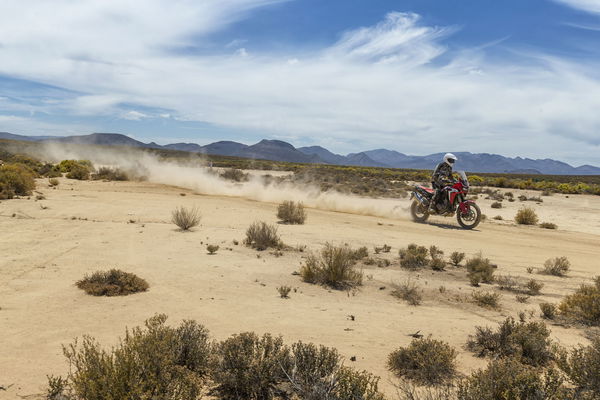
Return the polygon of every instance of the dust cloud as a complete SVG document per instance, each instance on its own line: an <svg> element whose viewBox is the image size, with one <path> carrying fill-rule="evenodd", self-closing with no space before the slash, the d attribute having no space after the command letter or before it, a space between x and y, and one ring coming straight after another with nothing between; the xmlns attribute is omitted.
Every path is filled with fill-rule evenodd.
<svg viewBox="0 0 600 400"><path fill-rule="evenodd" d="M111 150L87 146L47 143L37 156L57 162L66 159L88 159L96 166L108 166L121 168L131 176L143 177L151 182L186 188L202 194L223 196L238 197L263 202L278 203L287 200L303 202L306 207L324 210L356 214L396 218L406 215L406 203L393 199L372 199L344 194L334 191L322 191L314 185L305 185L289 182L280 182L266 183L259 175L251 174L248 182L233 182L222 178L198 158L173 161L160 159L157 155L139 151L119 149ZM264 171L265 176L270 171Z"/></svg>

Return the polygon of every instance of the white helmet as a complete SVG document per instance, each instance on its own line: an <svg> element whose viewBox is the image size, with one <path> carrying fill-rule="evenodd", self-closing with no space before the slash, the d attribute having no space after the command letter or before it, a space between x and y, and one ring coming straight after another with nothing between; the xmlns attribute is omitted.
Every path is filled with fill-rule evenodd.
<svg viewBox="0 0 600 400"><path fill-rule="evenodd" d="M457 158L454 154L450 153L446 153L443 158L443 161L447 164L451 166L458 160Z"/></svg>

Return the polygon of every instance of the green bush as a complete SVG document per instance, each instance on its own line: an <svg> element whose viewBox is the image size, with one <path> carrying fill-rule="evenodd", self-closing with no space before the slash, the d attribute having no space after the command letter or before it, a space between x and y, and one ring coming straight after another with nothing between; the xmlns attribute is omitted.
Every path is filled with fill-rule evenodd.
<svg viewBox="0 0 600 400"><path fill-rule="evenodd" d="M208 253L212 255L216 253L219 249L220 247L217 245L212 245L208 244L206 248Z"/></svg>
<svg viewBox="0 0 600 400"><path fill-rule="evenodd" d="M298 203L291 201L285 201L278 206L277 215L280 221L289 224L304 224L306 219L306 212L304 209L303 203L299 202Z"/></svg>
<svg viewBox="0 0 600 400"><path fill-rule="evenodd" d="M35 173L28 167L22 164L8 164L0 166L0 199L11 199L15 196L29 196L35 187Z"/></svg>
<svg viewBox="0 0 600 400"><path fill-rule="evenodd" d="M122 296L145 291L150 287L144 279L140 278L134 274L124 272L117 269L112 269L108 271L96 271L91 275L87 275L81 280L76 283L77 287L83 290L88 294L95 296Z"/></svg>
<svg viewBox="0 0 600 400"><path fill-rule="evenodd" d="M474 372L468 377L459 381L457 399L462 400L566 400L565 391L562 380L555 370L543 370L526 365L512 358L493 360L487 368Z"/></svg>
<svg viewBox="0 0 600 400"><path fill-rule="evenodd" d="M543 366L548 364L553 358L551 346L551 342L549 338L550 332L543 322L517 322L512 318L508 318L499 325L497 331L494 331L488 327L476 327L476 332L474 336L470 336L466 347L471 351L477 353L479 357L489 356L500 358L508 358L512 357L525 364L533 366Z"/></svg>
<svg viewBox="0 0 600 400"><path fill-rule="evenodd" d="M345 289L357 286L362 285L363 273L355 268L355 262L354 253L352 249L346 246L341 246L337 247L327 243L319 254L310 254L307 258L305 263L300 270L300 275L305 282L311 283L322 284L337 289Z"/></svg>
<svg viewBox="0 0 600 400"><path fill-rule="evenodd" d="M466 265L468 276L472 284L476 281L476 287L480 282L487 283L492 283L494 279L494 268L491 263L489 259L485 258L480 254L476 256L467 260Z"/></svg>
<svg viewBox="0 0 600 400"><path fill-rule="evenodd" d="M109 399L155 399L174 400L199 398L203 385L202 376L208 372L208 362L210 355L210 346L208 340L208 333L203 327L192 322L184 322L178 329L165 326L166 316L158 315L146 321L146 329L138 328L128 331L119 344L107 351L101 348L98 342L86 335L81 342L77 342L62 348L70 366L67 379L59 383L55 377L50 383L55 392L63 390L67 393L55 393L54 399L92 400Z"/></svg>
<svg viewBox="0 0 600 400"><path fill-rule="evenodd" d="M90 173L93 169L93 166L91 162L87 160L63 160L57 166L61 173L66 173L66 177L70 179L85 180L89 179Z"/></svg>
<svg viewBox="0 0 600 400"><path fill-rule="evenodd" d="M536 225L538 221L538 217L533 208L529 207L522 207L517 213L515 217L516 224L529 225Z"/></svg>
<svg viewBox="0 0 600 400"><path fill-rule="evenodd" d="M428 265L429 259L428 257L429 251L425 246L419 246L415 244L409 244L406 249L399 249L400 260L400 264L403 268L412 269L419 269Z"/></svg>
<svg viewBox="0 0 600 400"><path fill-rule="evenodd" d="M246 236L244 243L248 246L260 251L270 248L282 248L283 244L277 233L278 228L274 225L270 225L264 222L255 222L246 230Z"/></svg>
<svg viewBox="0 0 600 400"><path fill-rule="evenodd" d="M549 275L558 276L562 277L566 275L570 268L570 261L565 257L557 257L555 258L546 260L544 265L544 269L540 271L540 273Z"/></svg>
<svg viewBox="0 0 600 400"><path fill-rule="evenodd" d="M502 208L502 203L497 201L496 201L491 204L491 208L497 209Z"/></svg>
<svg viewBox="0 0 600 400"><path fill-rule="evenodd" d="M54 178L50 178L48 182L51 187L55 187L59 185L60 181L58 179Z"/></svg>
<svg viewBox="0 0 600 400"><path fill-rule="evenodd" d="M540 227L545 229L549 229L556 230L558 227L555 223L543 222L539 224Z"/></svg>
<svg viewBox="0 0 600 400"><path fill-rule="evenodd" d="M171 222L180 228L181 231L188 231L192 228L196 226L200 223L201 217L200 213L197 207L189 208L182 207L178 207L172 211Z"/></svg>
<svg viewBox="0 0 600 400"><path fill-rule="evenodd" d="M575 293L566 296L559 305L559 309L562 315L570 319L591 325L600 325L600 276L595 278L594 284L583 284L577 289Z"/></svg>
<svg viewBox="0 0 600 400"><path fill-rule="evenodd" d="M388 357L388 369L398 377L408 379L423 385L435 385L450 381L456 374L456 359L457 353L455 349L445 342L428 338L414 339L408 347L401 347L393 352Z"/></svg>
<svg viewBox="0 0 600 400"><path fill-rule="evenodd" d="M92 163L88 160L63 160L57 166L61 173L68 173L72 171L74 169L81 167L85 167L88 171L93 169L93 167Z"/></svg>
<svg viewBox="0 0 600 400"><path fill-rule="evenodd" d="M268 400L273 398L276 387L287 379L284 371L290 368L290 358L289 349L285 346L281 337L274 337L269 334L258 337L254 332L245 332L231 337L218 344L216 354L216 360L212 374L212 378L218 385L219 392L226 398L244 400Z"/></svg>
<svg viewBox="0 0 600 400"><path fill-rule="evenodd" d="M65 175L67 179L84 180L88 180L90 176L90 171L87 167L83 166L75 166Z"/></svg>

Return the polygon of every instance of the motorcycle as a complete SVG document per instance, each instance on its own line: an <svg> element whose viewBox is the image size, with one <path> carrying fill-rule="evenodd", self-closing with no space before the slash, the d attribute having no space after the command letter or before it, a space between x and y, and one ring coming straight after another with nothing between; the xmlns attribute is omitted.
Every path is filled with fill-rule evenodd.
<svg viewBox="0 0 600 400"><path fill-rule="evenodd" d="M457 172L459 179L452 182L441 190L440 196L443 201L441 208L438 204L432 204L435 194L435 190L424 186L415 185L410 198L414 199L411 205L411 214L415 222L425 222L431 215L452 216L456 214L457 220L460 226L465 229L473 229L481 222L481 210L474 201L466 199L469 189L469 184L468 179L464 171Z"/></svg>

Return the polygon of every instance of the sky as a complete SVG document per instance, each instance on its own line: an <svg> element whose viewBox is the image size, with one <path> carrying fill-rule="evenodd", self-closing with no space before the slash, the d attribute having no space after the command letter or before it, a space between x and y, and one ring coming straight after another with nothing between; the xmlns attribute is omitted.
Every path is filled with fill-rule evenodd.
<svg viewBox="0 0 600 400"><path fill-rule="evenodd" d="M560 159L575 165L600 165L600 0L102 0L1 0L0 5L0 131L29 135L74 135L101 132L123 133L142 141L159 143L190 142L205 144L222 139L252 144L264 138L284 140L298 146L320 145L340 154L382 148L418 155L452 151L488 152L511 156Z"/></svg>

